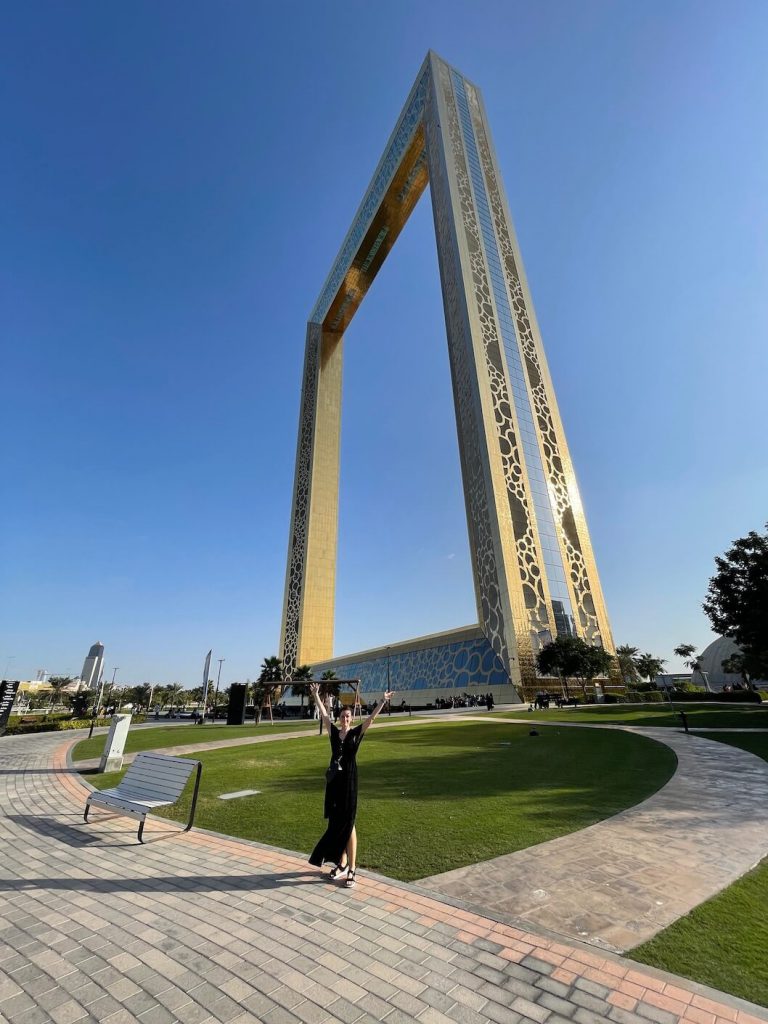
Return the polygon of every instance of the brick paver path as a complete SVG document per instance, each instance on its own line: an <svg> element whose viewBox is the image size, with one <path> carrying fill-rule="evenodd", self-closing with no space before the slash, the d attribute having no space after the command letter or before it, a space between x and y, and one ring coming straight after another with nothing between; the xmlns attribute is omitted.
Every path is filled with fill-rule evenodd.
<svg viewBox="0 0 768 1024"><path fill-rule="evenodd" d="M768 793L768 762L744 750L668 728L633 728L560 723L551 726L527 722L541 728L625 728L669 745L678 757L678 769L669 782L647 800L579 832L484 862L423 879L419 883L442 894L459 898L481 909L495 908L527 922L616 951L632 949L730 884L768 855L768 816L763 811Z"/></svg>
<svg viewBox="0 0 768 1024"><path fill-rule="evenodd" d="M0 739L0 1024L37 1024L106 1021L110 1024L196 1024L265 1022L269 1024L321 1024L419 1021L423 1024L593 1024L602 1020L618 1024L757 1024L768 1019L764 1010L678 978L493 917L481 915L413 887L366 875L351 892L330 884L297 855L200 831L182 834L168 820L152 820L144 847L136 844L134 822L95 811L93 825L81 824L87 789L67 767L61 736L43 735Z"/></svg>

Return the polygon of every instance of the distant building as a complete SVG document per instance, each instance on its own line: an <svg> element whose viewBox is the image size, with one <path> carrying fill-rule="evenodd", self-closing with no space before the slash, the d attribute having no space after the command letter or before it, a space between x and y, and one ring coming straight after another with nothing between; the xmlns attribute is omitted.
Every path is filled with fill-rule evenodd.
<svg viewBox="0 0 768 1024"><path fill-rule="evenodd" d="M703 652L698 658L700 670L693 673L693 682L697 685L702 685L704 675L708 684L708 689L721 692L727 685L734 686L743 684L743 678L740 673L728 673L723 670L722 663L731 657L742 653L741 649L731 637L720 637L714 640ZM759 688L763 686L765 682L758 680L751 680Z"/></svg>
<svg viewBox="0 0 768 1024"><path fill-rule="evenodd" d="M98 687L99 681L103 670L104 658L104 645L99 642L92 645L85 660L81 674L81 680L89 688L94 689Z"/></svg>

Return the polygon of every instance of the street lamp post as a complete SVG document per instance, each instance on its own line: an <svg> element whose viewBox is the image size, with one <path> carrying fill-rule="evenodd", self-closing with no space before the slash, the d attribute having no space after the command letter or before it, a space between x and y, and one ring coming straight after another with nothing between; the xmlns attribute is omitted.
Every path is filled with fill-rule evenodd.
<svg viewBox="0 0 768 1024"><path fill-rule="evenodd" d="M215 725L216 717L217 699L220 681L222 667L222 663L227 659L224 658L218 659L219 666L214 696L213 709L213 720Z"/></svg>
<svg viewBox="0 0 768 1024"><path fill-rule="evenodd" d="M119 667L114 667L112 679L110 683L109 692L108 698L105 697L105 702L107 705L112 698L112 696L115 686L115 677Z"/></svg>
<svg viewBox="0 0 768 1024"><path fill-rule="evenodd" d="M102 669L99 684L99 690L96 702L95 701L89 732L89 738L92 736L95 722L102 699L104 688L104 684L103 667ZM112 686L113 688L116 671L119 669L117 667L113 671Z"/></svg>

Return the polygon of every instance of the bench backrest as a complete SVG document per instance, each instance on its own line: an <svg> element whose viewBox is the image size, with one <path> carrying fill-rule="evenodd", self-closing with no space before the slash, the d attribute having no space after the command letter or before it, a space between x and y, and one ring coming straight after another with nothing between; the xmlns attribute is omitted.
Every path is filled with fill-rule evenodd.
<svg viewBox="0 0 768 1024"><path fill-rule="evenodd" d="M197 761L160 754L143 752L137 755L119 784L118 791L129 798L140 802L142 799L176 801L181 794L192 772L197 768Z"/></svg>

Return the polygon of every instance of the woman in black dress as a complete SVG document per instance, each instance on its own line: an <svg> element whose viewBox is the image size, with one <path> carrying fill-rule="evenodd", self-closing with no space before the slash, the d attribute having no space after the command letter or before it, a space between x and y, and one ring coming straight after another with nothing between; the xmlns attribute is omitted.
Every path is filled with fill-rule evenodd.
<svg viewBox="0 0 768 1024"><path fill-rule="evenodd" d="M320 867L327 861L335 864L329 875L334 880L345 880L345 886L351 888L355 883L357 841L355 823L357 804L357 774L356 755L366 731L391 697L391 692L386 692L382 700L359 726L351 728L352 714L350 708L343 708L339 716L339 728L332 722L320 697L318 684L312 684L310 690L320 715L327 728L331 744L331 762L326 774L327 778L324 807L324 816L328 822L327 829L309 858L311 864Z"/></svg>

